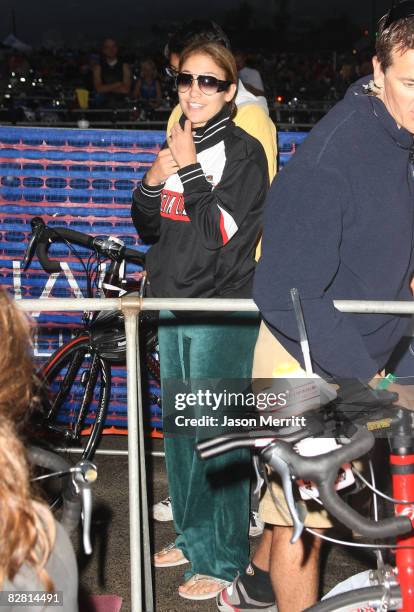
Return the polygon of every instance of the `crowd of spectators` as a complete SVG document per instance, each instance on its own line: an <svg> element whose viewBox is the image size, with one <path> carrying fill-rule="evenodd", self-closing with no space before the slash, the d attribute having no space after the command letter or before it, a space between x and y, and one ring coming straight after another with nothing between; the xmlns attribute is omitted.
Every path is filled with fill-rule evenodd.
<svg viewBox="0 0 414 612"><path fill-rule="evenodd" d="M38 49L27 55L7 47L0 48L0 107L10 106L14 101L23 99L30 107L30 100L42 98L55 107L92 109L109 108L130 108L135 110L134 119L153 119L159 111L167 111L177 102L173 80L165 74L166 63L162 49L137 52L123 47L109 37L102 44L101 49L80 50L70 49L54 50ZM263 95L268 99L269 108L294 101L305 104L331 103L341 98L349 84L370 71L369 54L339 55L333 53L315 54L252 52L241 49L235 52L240 76L246 87L256 95Z"/></svg>

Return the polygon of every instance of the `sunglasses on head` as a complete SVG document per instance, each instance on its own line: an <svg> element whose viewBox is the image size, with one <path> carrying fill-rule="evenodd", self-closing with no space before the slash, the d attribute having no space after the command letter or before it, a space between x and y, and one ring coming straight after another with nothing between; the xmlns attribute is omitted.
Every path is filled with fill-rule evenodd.
<svg viewBox="0 0 414 612"><path fill-rule="evenodd" d="M392 7L388 13L384 25L384 30L391 26L395 22L399 20L410 17L414 17L414 0L405 0L399 3L398 4L394 2Z"/></svg>
<svg viewBox="0 0 414 612"><path fill-rule="evenodd" d="M213 76L205 75L194 75L189 73L179 72L176 76L176 86L179 93L184 93L190 89L194 81L196 81L200 90L207 95L212 95L219 92L227 91L232 83L232 81L226 80L220 80Z"/></svg>
<svg viewBox="0 0 414 612"><path fill-rule="evenodd" d="M175 68L170 65L166 67L165 68L165 74L170 78L175 79L178 73L178 72Z"/></svg>

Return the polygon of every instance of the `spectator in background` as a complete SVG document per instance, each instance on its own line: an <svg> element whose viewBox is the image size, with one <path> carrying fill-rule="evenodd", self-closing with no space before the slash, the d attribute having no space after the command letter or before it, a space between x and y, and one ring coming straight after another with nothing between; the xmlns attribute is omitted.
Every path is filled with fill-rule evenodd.
<svg viewBox="0 0 414 612"><path fill-rule="evenodd" d="M10 299L4 289L0 289L0 337L2 341L2 349L0 355L0 506L1 510L0 533L0 590L21 592L30 591L42 591L46 592L63 591L65 612L77 612L77 571L75 555L68 536L62 526L56 522L46 504L34 496L31 490L28 465L24 446L17 432L28 413L33 394L33 369L28 321L20 310ZM40 609L38 605L27 605L24 610L31 612ZM12 604L1 609L7 612L16 609ZM43 606L42 610L52 610L50 606Z"/></svg>
<svg viewBox="0 0 414 612"><path fill-rule="evenodd" d="M264 96L264 85L259 71L246 65L247 59L247 55L241 50L236 50L234 54L238 71L238 75L246 88L249 91L256 96Z"/></svg>
<svg viewBox="0 0 414 612"><path fill-rule="evenodd" d="M348 85L355 81L357 77L355 69L355 65L350 61L345 60L342 65L339 72L340 78Z"/></svg>
<svg viewBox="0 0 414 612"><path fill-rule="evenodd" d="M155 63L151 58L145 58L141 63L140 76L137 81L133 93L133 97L144 102L147 107L156 108L161 105L162 97L161 86L160 81Z"/></svg>
<svg viewBox="0 0 414 612"><path fill-rule="evenodd" d="M86 53L81 53L78 58L77 67L77 73L75 79L74 79L77 86L82 88L90 92L94 90L93 77L94 69L98 62L93 55Z"/></svg>
<svg viewBox="0 0 414 612"><path fill-rule="evenodd" d="M116 108L123 105L131 89L131 73L129 65L121 61L118 57L118 49L116 41L108 37L104 42L102 48L102 57L100 63L94 67L93 74L93 78L94 88L99 97L97 102L99 106L110 107Z"/></svg>

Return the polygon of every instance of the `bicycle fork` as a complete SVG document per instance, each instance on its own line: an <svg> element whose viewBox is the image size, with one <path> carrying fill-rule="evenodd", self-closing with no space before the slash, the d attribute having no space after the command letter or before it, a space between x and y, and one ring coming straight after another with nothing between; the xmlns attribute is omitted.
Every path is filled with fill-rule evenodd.
<svg viewBox="0 0 414 612"><path fill-rule="evenodd" d="M398 411L398 423L395 427L390 441L391 445L390 464L392 478L393 498L414 501L414 447L412 413L405 411ZM403 604L400 612L414 612L414 533L410 535L397 538L397 546L409 546L413 548L396 548L396 563ZM395 510L396 514L409 517L414 528L414 503L412 504L395 504Z"/></svg>

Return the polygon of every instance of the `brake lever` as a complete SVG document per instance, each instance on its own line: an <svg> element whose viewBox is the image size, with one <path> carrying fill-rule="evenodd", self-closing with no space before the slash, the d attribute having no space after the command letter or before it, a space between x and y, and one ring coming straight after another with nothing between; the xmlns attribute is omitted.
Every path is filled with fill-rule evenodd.
<svg viewBox="0 0 414 612"><path fill-rule="evenodd" d="M288 464L274 452L276 447L270 447L263 450L261 454L261 460L270 465L272 469L278 473L281 479L286 501L293 524L293 533L290 541L292 545L300 538L304 528L304 521L306 517L306 511L303 506L298 506L295 502L293 494L293 486Z"/></svg>
<svg viewBox="0 0 414 612"><path fill-rule="evenodd" d="M91 533L92 509L92 494L91 485L97 480L97 466L88 460L82 460L76 464L73 476L73 482L77 492L81 494L82 512L82 524L83 546L85 554L89 555L92 554Z"/></svg>
<svg viewBox="0 0 414 612"><path fill-rule="evenodd" d="M121 239L117 237L110 236L103 238L95 237L93 240L93 244L97 247L110 259L114 261L119 262L122 260L122 256L125 250L125 244Z"/></svg>
<svg viewBox="0 0 414 612"><path fill-rule="evenodd" d="M32 232L31 236L22 261L22 268L25 272L29 266L33 258L34 254L36 250L37 243L45 227L45 223L43 221L40 217L36 217L31 220Z"/></svg>
<svg viewBox="0 0 414 612"><path fill-rule="evenodd" d="M253 468L254 468L256 484L255 488L253 492L253 495L259 495L261 490L264 483L265 482L263 477L262 472L263 467L262 466L258 455L254 454L252 458Z"/></svg>

